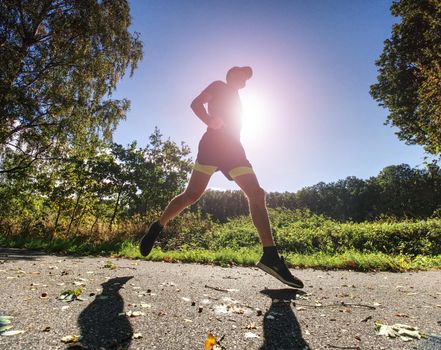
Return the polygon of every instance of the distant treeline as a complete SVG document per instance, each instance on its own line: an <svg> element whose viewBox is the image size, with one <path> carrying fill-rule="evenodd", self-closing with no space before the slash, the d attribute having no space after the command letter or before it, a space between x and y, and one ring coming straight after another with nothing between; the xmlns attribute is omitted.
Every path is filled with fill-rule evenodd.
<svg viewBox="0 0 441 350"><path fill-rule="evenodd" d="M377 176L364 180L352 176L332 183L319 183L302 189L294 193L288 192L271 192L267 194L267 206L271 208L308 209L314 213L321 214L339 221L371 221L386 216L402 219L407 218L425 218L441 215L441 170L438 166L431 164L425 169L412 168L406 164L385 167ZM224 222L233 217L248 214L248 206L247 201L241 191L218 191L208 190L196 205L192 206L192 210L201 210L203 214L210 214L214 220Z"/></svg>

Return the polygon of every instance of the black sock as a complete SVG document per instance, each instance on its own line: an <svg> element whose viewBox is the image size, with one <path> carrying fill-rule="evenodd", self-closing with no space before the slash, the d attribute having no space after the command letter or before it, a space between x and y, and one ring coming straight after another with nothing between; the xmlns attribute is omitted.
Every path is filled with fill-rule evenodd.
<svg viewBox="0 0 441 350"><path fill-rule="evenodd" d="M159 228L162 230L163 228L162 224L161 226L159 219L158 221L157 219L156 224L158 227Z"/></svg>
<svg viewBox="0 0 441 350"><path fill-rule="evenodd" d="M272 262L277 261L279 256L278 257L278 252L276 247L274 246L265 246L267 247L263 247L263 255L262 259L266 260L264 261Z"/></svg>

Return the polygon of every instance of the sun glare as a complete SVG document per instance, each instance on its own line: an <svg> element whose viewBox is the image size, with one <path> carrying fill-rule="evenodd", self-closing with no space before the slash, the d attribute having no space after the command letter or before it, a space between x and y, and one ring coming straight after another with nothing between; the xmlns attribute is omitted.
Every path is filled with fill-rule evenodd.
<svg viewBox="0 0 441 350"><path fill-rule="evenodd" d="M264 97L254 91L241 91L242 113L242 135L247 138L261 138L265 130L270 124L269 122L270 112L268 104Z"/></svg>

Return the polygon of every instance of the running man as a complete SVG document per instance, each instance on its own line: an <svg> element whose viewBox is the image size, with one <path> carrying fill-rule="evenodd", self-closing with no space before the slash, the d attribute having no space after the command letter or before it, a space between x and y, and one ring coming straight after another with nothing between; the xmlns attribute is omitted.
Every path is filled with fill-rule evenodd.
<svg viewBox="0 0 441 350"><path fill-rule="evenodd" d="M296 288L303 288L303 282L291 274L283 258L279 256L273 240L268 214L265 202L265 191L261 188L251 165L247 158L243 147L240 141L241 121L241 104L238 90L244 88L247 80L251 78L253 73L251 67L233 67L227 72L226 83L222 81L216 81L211 84L198 96L192 101L191 108L199 119L207 125L207 129L199 143L198 154L189 182L185 191L172 199L158 220L152 223L140 242L140 251L143 256L149 255L158 236L169 221L173 219L184 209L197 201L204 192L213 173L219 170L230 180L234 180L247 197L253 222L258 232L263 248L263 254L260 260L256 265L264 271L270 274L289 286Z"/></svg>

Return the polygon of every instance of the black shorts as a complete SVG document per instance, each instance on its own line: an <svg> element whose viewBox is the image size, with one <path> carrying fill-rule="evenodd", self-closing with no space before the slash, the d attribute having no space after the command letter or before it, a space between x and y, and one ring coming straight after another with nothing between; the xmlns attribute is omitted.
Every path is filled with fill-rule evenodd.
<svg viewBox="0 0 441 350"><path fill-rule="evenodd" d="M222 132L208 129L203 136L199 143L197 158L194 167L195 170L211 175L216 171L220 170L229 180L233 180L237 176L254 173L251 165L247 158L243 147L240 141L234 137Z"/></svg>

